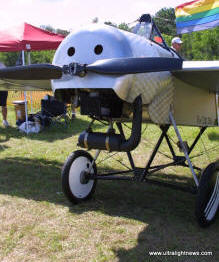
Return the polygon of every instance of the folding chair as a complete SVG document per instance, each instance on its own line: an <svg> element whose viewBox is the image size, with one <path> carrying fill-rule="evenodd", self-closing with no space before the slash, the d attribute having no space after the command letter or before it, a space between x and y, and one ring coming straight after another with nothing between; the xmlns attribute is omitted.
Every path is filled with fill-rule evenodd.
<svg viewBox="0 0 219 262"><path fill-rule="evenodd" d="M64 119L65 126L67 126L67 108L65 104L64 103L57 100L52 96L48 96L48 99L42 99L41 102L41 115L44 122L44 126L55 123L62 123L60 119Z"/></svg>

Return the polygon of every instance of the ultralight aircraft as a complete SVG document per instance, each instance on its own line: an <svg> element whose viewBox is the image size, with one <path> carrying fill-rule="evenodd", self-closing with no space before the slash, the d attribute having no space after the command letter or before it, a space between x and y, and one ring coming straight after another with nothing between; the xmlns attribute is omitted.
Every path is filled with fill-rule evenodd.
<svg viewBox="0 0 219 262"><path fill-rule="evenodd" d="M107 25L92 24L68 35L60 45L55 54L52 64L36 64L25 66L19 66L0 69L0 89L15 90L48 90L52 87L55 97L66 103L74 102L80 109L81 115L88 115L91 119L89 126L78 138L78 146L87 150L96 149L97 151L93 158L86 150L78 150L72 153L68 158L62 169L62 184L64 193L71 202L76 203L90 198L94 193L98 180L116 180L149 181L150 174L170 166L181 166L190 168L193 178L197 195L195 213L200 226L207 226L215 219L219 206L219 162L210 163L202 172L199 180L196 172L201 170L192 163L190 155L201 136L208 127L219 126L219 106L218 102L219 86L219 61L185 61L172 49L168 47L153 20L149 14L143 14L133 27L133 31L129 32ZM140 143L142 123L153 123L159 126L162 132L145 168L139 168L135 166L131 153ZM110 152L126 152L131 167L128 171L113 172L102 174L98 173L95 162L102 150ZM171 163L162 165L152 166L153 161L164 138L168 144L172 157ZM190 146L183 140L179 131L178 125L200 127L200 132ZM171 140L167 132L170 126L174 128L180 149L184 155L179 157L173 149ZM108 132L94 132L92 126L95 121L108 125ZM130 138L125 138L123 127L124 122L132 122Z"/></svg>

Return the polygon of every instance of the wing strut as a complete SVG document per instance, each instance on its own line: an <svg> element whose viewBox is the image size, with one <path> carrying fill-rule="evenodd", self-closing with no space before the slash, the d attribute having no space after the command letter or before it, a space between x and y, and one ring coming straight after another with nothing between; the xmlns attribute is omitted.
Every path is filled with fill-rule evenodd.
<svg viewBox="0 0 219 262"><path fill-rule="evenodd" d="M190 169L192 173L195 183L198 189L199 183L197 176L195 172L191 161L188 153L184 143L177 127L175 120L171 111L170 109L169 116L170 120L174 128L176 134L178 138L182 149L184 153L186 159L188 163Z"/></svg>

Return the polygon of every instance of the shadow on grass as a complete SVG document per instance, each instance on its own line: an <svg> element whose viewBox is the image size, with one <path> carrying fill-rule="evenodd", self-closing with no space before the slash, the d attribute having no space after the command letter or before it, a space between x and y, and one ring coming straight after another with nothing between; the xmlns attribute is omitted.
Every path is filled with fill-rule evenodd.
<svg viewBox="0 0 219 262"><path fill-rule="evenodd" d="M144 228L138 236L137 245L130 249L121 248L118 242L118 246L113 247L113 251L119 261L178 261L168 257L154 257L149 259L148 251L153 251L178 250L193 251L199 250L212 251L217 250L217 243L219 224L217 219L215 224L207 230L202 230L197 226L194 215L194 204L195 198L193 195L179 191L142 183L115 181L98 181L98 183L94 197L91 201L81 203L80 205L74 205L70 204L62 193L60 175L62 163L55 161L49 161L42 159L8 158L0 161L1 170L0 173L0 193L30 199L37 201L46 201L69 207L70 212L79 214L89 211L95 211L115 217L122 217L137 221L144 224ZM157 175L162 179L163 174ZM188 181L187 176L184 181ZM195 261L189 259L185 261ZM173 180L177 178L173 176ZM199 261L205 261L200 259Z"/></svg>
<svg viewBox="0 0 219 262"><path fill-rule="evenodd" d="M54 141L63 139L79 134L88 127L89 121L84 119L79 118L81 119L74 119L73 121L69 121L67 125L67 127L64 122L59 123L55 123L48 127L47 127L39 133L36 134L32 133L27 135L26 134L19 131L16 127L12 127L6 128L0 127L0 130L1 138L0 142L5 142L7 141L11 138L18 138L25 137L31 140L38 140L52 142ZM94 128L100 128L102 124L96 123L93 124Z"/></svg>
<svg viewBox="0 0 219 262"><path fill-rule="evenodd" d="M219 141L219 133L215 131L214 131L208 134L209 141L210 140L215 141Z"/></svg>
<svg viewBox="0 0 219 262"><path fill-rule="evenodd" d="M5 150L6 149L10 147L3 145L1 145L1 140L0 143L0 152Z"/></svg>

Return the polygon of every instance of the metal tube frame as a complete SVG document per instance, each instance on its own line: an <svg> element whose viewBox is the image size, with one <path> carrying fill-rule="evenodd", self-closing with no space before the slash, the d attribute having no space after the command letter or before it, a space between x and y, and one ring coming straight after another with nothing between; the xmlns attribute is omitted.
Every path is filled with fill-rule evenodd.
<svg viewBox="0 0 219 262"><path fill-rule="evenodd" d="M162 132L155 146L147 163L145 168L139 168L135 166L134 161L132 157L131 152L126 152L128 157L131 168L131 170L110 172L105 174L99 174L89 177L90 179L105 180L122 180L137 181L153 183L153 180L150 179L150 181L146 178L150 175L158 171L171 166L181 166L190 168L192 172L196 187L198 187L198 180L194 170L201 170L200 168L193 165L192 164L189 156L204 132L208 127L201 127L200 131L194 140L191 146L187 150L179 133L179 131L172 116L171 121L184 153L184 156L177 156L167 133L170 127L170 124L166 125L161 125L160 128ZM164 139L165 139L169 148L173 161L169 163L160 165L156 165L152 166L152 163L158 152L159 148L162 143ZM116 124L122 137L125 138L123 129L121 123L116 123ZM100 152L99 150L98 150L94 160L95 161ZM170 184L166 186L168 186L177 188L181 189L178 187ZM154 182L157 184L163 184L162 182L158 183ZM189 190L183 189L184 192ZM185 164L187 160L188 164ZM128 174L132 173L132 175Z"/></svg>

